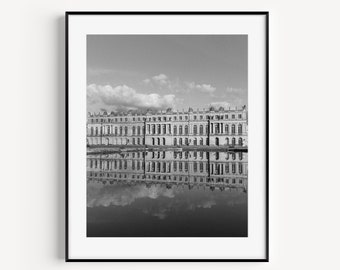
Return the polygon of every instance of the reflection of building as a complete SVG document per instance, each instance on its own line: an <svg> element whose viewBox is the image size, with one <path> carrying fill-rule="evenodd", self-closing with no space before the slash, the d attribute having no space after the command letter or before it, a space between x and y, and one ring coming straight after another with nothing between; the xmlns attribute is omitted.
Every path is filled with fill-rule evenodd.
<svg viewBox="0 0 340 270"><path fill-rule="evenodd" d="M218 152L190 151L177 152L165 151L159 151L155 152L133 152L122 154L96 155L88 155L87 160L87 176L89 180L95 180L112 182L117 181L124 181L129 183L138 182L143 182L147 184L151 184L160 183L169 185L178 184L205 186L224 188L227 187L234 187L247 188L247 177L248 173L247 154L242 152L238 153Z"/></svg>
<svg viewBox="0 0 340 270"><path fill-rule="evenodd" d="M248 130L247 111L245 106L245 107L225 110L221 107L219 110L200 110L194 111L192 108L185 112L176 112L169 109L165 111L154 113L149 111L145 114L118 114L105 112L97 114L89 113L87 121L87 143L90 145L205 145L217 146L222 145L228 145L247 146L248 142L247 135Z"/></svg>

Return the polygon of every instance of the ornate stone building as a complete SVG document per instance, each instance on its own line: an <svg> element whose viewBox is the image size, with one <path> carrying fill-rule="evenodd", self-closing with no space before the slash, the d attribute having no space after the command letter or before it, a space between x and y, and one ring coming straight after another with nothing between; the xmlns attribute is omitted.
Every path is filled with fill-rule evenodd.
<svg viewBox="0 0 340 270"><path fill-rule="evenodd" d="M98 114L88 113L87 124L87 145L117 145L180 146L220 146L224 145L247 146L248 142L248 115L245 105L241 108L237 108L226 110L221 107L218 111L212 108L208 110L194 110L190 108L188 111L174 111L170 109L165 111L155 112L149 111L145 114L131 113L120 114L103 112Z"/></svg>

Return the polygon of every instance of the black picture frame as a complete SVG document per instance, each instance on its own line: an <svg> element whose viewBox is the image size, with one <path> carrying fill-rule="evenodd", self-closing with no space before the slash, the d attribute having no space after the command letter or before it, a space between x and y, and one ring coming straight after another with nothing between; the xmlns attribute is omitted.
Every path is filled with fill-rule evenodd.
<svg viewBox="0 0 340 270"><path fill-rule="evenodd" d="M130 11L115 12L107 11L67 11L65 14L65 261L68 262L269 262L269 11L209 11L189 12L167 11L159 11L155 12L147 11L140 12ZM121 16L128 15L162 15L166 16L173 15L230 15L260 15L265 16L265 66L266 64L265 71L265 111L266 115L265 120L265 133L266 137L265 150L265 183L266 187L265 194L265 203L266 207L265 212L265 258L261 259L176 259L71 259L69 256L69 195L69 30L69 16L93 15L117 15Z"/></svg>

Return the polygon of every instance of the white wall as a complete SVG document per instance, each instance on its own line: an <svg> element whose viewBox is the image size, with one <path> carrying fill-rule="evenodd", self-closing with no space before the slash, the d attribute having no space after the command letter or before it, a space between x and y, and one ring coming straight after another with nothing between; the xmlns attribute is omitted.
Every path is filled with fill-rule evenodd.
<svg viewBox="0 0 340 270"><path fill-rule="evenodd" d="M270 72L271 80L270 99L270 263L246 263L212 264L217 269L335 269L340 267L339 254L340 230L339 199L340 179L338 170L340 129L338 124L340 89L340 30L339 1L272 1L213 1L170 1L166 4L159 1L104 1L76 0L71 1L13 0L1 2L0 45L1 92L0 107L2 129L1 136L1 176L0 269L113 269L156 269L163 268L200 269L207 268L208 264L161 264L65 263L63 258L64 250L64 24L63 15L66 10L270 10L271 59Z"/></svg>

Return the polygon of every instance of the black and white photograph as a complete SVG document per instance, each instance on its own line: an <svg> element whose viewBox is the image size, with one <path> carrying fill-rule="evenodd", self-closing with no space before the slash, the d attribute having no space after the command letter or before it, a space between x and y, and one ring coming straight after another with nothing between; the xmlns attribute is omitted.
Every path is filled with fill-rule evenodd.
<svg viewBox="0 0 340 270"><path fill-rule="evenodd" d="M248 35L87 35L87 90L86 158L87 168L87 221L86 228L87 237L248 237Z"/></svg>
<svg viewBox="0 0 340 270"><path fill-rule="evenodd" d="M264 12L245 13L229 12L172 12L168 13L156 12L97 12L71 13L67 14L67 77L68 177L66 181L67 260L104 261L154 260L268 261L268 190L267 143L268 75L267 62L268 14Z"/></svg>

